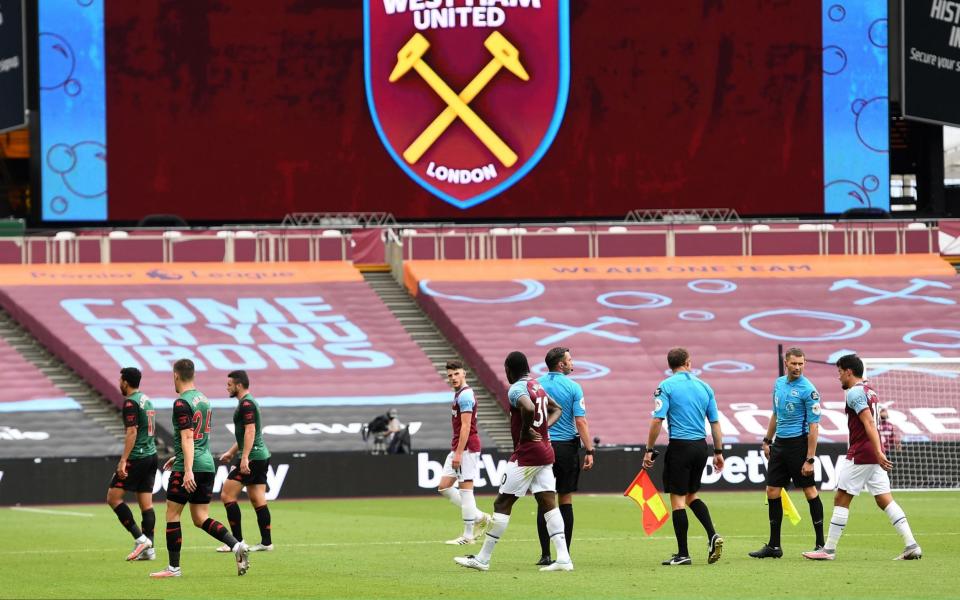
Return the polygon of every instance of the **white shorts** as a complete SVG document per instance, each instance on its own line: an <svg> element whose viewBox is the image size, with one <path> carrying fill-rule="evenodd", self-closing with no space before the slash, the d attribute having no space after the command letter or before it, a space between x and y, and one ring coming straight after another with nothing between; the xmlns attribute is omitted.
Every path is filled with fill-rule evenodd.
<svg viewBox="0 0 960 600"><path fill-rule="evenodd" d="M856 464L845 457L840 457L837 465L838 489L842 490L853 496L857 496L861 490L866 489L874 496L890 492L890 480L887 472L878 464Z"/></svg>
<svg viewBox="0 0 960 600"><path fill-rule="evenodd" d="M476 481L479 477L480 453L464 450L461 461L461 465L459 470L454 470L452 465L454 454L452 451L447 455L443 466L442 477L453 477L460 481Z"/></svg>
<svg viewBox="0 0 960 600"><path fill-rule="evenodd" d="M508 494L522 497L529 491L535 494L541 492L556 492L556 482L552 465L534 466L519 466L517 462L511 461L507 465L499 490L499 494Z"/></svg>

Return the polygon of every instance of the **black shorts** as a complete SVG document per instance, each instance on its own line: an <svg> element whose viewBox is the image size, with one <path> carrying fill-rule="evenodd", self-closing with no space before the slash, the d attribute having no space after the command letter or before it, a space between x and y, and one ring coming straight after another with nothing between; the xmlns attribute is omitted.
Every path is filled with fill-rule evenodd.
<svg viewBox="0 0 960 600"><path fill-rule="evenodd" d="M816 485L813 475L807 476L800 475L806 458L807 450L807 435L790 438L783 438L777 437L774 443L771 447L766 476L766 485L770 487L787 488L791 480L796 488L804 488Z"/></svg>
<svg viewBox="0 0 960 600"><path fill-rule="evenodd" d="M664 459L663 486L666 493L686 495L697 492L700 488L702 475L708 459L706 440L684 440L670 439Z"/></svg>
<svg viewBox="0 0 960 600"><path fill-rule="evenodd" d="M128 491L139 493L152 493L154 488L156 475L158 467L158 463L157 454L146 457L127 461L127 477L121 481L115 471L111 481L109 487L122 489Z"/></svg>
<svg viewBox="0 0 960 600"><path fill-rule="evenodd" d="M265 485L267 482L267 473L269 465L269 458L262 460L253 460L249 461L250 472L247 476L240 473L239 462L232 468L227 478L229 480L236 481L244 485Z"/></svg>
<svg viewBox="0 0 960 600"><path fill-rule="evenodd" d="M213 488L215 477L215 473L211 472L195 472L194 476L196 484L196 489L191 493L186 490L183 486L183 482L184 472L173 471L170 477L166 494L167 500L182 504L209 504L211 501Z"/></svg>
<svg viewBox="0 0 960 600"><path fill-rule="evenodd" d="M553 441L552 445L555 453L555 461L553 465L553 470L556 480L556 490L558 494L565 494L577 491L580 472L580 441L578 437L568 441Z"/></svg>

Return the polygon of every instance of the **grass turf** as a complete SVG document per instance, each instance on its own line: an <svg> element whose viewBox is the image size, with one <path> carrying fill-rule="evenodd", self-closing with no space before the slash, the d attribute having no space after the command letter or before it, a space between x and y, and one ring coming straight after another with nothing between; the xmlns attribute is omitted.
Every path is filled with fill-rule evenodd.
<svg viewBox="0 0 960 600"><path fill-rule="evenodd" d="M960 492L896 493L925 555L922 561L892 562L902 547L901 540L869 496L854 500L848 525L833 563L812 563L799 555L814 545L809 516L801 493L791 494L804 519L796 527L784 523L784 559L759 561L746 556L767 541L767 517L763 493L705 493L715 524L726 540L722 561L706 565L706 540L698 521L689 513L693 567L663 567L658 563L676 550L670 522L650 538L642 533L639 510L631 500L616 496L577 496L573 548L575 572L539 573L533 563L540 557L534 521L535 501L530 496L517 502L508 531L496 548L490 572L482 573L457 567L451 557L479 551L480 545L457 547L441 543L460 534L459 511L441 497L396 499L283 501L271 503L275 552L252 554L250 573L237 578L232 555L214 553L217 541L184 520L183 577L152 581L146 574L166 566L162 503L157 505L157 561L128 563L123 560L133 542L106 504L0 509L0 598L269 598L458 598L526 599L655 597L724 599L769 598L956 598L954 561L960 549ZM243 505L244 529L249 544L260 540L250 503ZM223 506L213 503L210 516L226 522ZM491 510L492 496L478 497L481 510ZM824 494L826 518L831 514L830 494Z"/></svg>

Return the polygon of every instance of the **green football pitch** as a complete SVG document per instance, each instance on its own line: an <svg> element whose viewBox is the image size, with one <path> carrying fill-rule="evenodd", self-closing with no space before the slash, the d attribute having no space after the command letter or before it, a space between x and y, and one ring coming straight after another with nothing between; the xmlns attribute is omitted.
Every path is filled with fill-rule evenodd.
<svg viewBox="0 0 960 600"><path fill-rule="evenodd" d="M676 550L670 522L649 538L641 530L639 510L631 500L617 496L577 496L573 553L576 571L540 573L534 565L539 555L534 519L535 503L529 496L517 502L509 528L496 549L489 573L459 568L451 558L478 551L480 546L453 547L441 543L460 534L459 511L441 497L362 500L277 501L271 504L275 552L252 554L249 574L237 578L232 555L213 552L218 542L185 522L181 579L150 580L147 573L166 566L162 521L163 505L158 505L157 561L125 563L132 541L106 505L0 508L0 598L223 598L227 599L336 598L524 598L703 598L708 600L762 598L956 598L957 559L960 554L960 492L897 493L925 555L922 561L892 562L903 546L899 537L869 497L856 498L835 562L814 564L799 555L814 544L803 494L791 494L804 519L796 526L784 523L784 559L757 561L746 555L764 543L768 527L763 493L704 493L719 531L727 540L720 563L706 565L706 539L697 521L690 515L692 567L663 567L658 563ZM243 508L247 542L259 542L253 513L248 502ZM225 521L223 505L213 504L212 517ZM492 496L478 497L481 509L490 511ZM830 494L825 494L827 519L830 513Z"/></svg>

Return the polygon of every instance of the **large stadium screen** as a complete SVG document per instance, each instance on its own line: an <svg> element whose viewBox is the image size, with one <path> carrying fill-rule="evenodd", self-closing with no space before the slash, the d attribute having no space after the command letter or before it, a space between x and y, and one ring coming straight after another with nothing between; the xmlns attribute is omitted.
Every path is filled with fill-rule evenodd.
<svg viewBox="0 0 960 600"><path fill-rule="evenodd" d="M44 221L102 221L108 219L106 110L103 0L39 0L38 5L38 69L40 117L40 148L33 156L40 166L40 214Z"/></svg>
<svg viewBox="0 0 960 600"><path fill-rule="evenodd" d="M25 77L26 67L25 60L23 0L14 0L0 5L0 132L20 128L26 125L26 92Z"/></svg>
<svg viewBox="0 0 960 600"><path fill-rule="evenodd" d="M387 211L402 219L622 217L632 209L726 207L747 215L839 213L852 208L888 208L887 1L753 3L671 3L528 1L473 8L458 0L449 9L400 0L323 3L236 1L203 11L188 3L40 0L43 215L45 220L131 221L150 213L176 213L191 221L276 220L288 213L310 211ZM400 50L417 50L418 60L399 64Z"/></svg>
<svg viewBox="0 0 960 600"><path fill-rule="evenodd" d="M957 98L960 93L960 3L942 0L924 0L900 3L899 22L894 32L898 37L897 59L901 62L895 72L898 80L894 82L893 90L899 97L902 116L918 120L960 126L960 103Z"/></svg>

